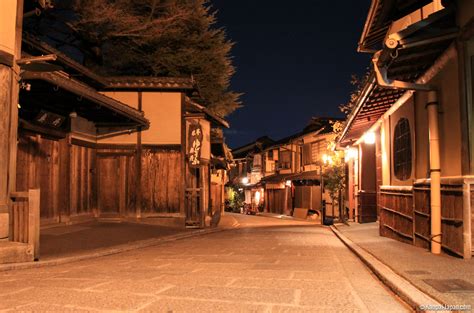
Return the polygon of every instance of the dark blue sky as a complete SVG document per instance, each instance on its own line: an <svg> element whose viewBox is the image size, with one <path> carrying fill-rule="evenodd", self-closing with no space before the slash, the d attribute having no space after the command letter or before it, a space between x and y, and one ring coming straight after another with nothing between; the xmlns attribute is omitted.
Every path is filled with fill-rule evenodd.
<svg viewBox="0 0 474 313"><path fill-rule="evenodd" d="M301 130L313 116L342 116L338 109L339 104L346 103L353 88L350 83L351 74L362 75L369 64L369 56L356 51L357 45L370 4L370 0L321 1L299 0L292 3L288 1L253 0L211 0L213 7L218 10L218 23L226 29L229 38L236 43L232 53L237 71L232 80L232 90L245 93L242 99L244 107L236 111L228 117L231 127L226 133L226 139L229 147L237 147L264 135L279 139Z"/></svg>

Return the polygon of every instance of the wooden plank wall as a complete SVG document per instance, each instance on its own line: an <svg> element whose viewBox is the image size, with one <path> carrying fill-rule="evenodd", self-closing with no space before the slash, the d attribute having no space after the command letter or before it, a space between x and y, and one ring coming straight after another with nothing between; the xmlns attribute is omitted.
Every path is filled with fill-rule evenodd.
<svg viewBox="0 0 474 313"><path fill-rule="evenodd" d="M177 150L153 148L145 148L142 153L141 174L141 188L137 188L137 171L135 159L136 155L134 150L118 149L98 149L98 172L97 189L99 202L98 206L100 213L116 214L121 216L134 215L139 197L137 193L141 191L141 214L145 216L166 213L179 213L179 201L182 187L180 174L181 168L181 153Z"/></svg>
<svg viewBox="0 0 474 313"><path fill-rule="evenodd" d="M442 184L441 189L441 195L442 239L442 246L445 251L461 256L463 255L463 194L462 185L450 184ZM415 212L417 216L417 221L415 225L415 234L417 238L415 245L429 249L430 227L430 192L428 184L420 184L414 187L415 199Z"/></svg>
<svg viewBox="0 0 474 313"><path fill-rule="evenodd" d="M142 159L142 212L146 214L161 213L179 213L179 205L182 186L181 179L181 156L180 151L159 149L144 149Z"/></svg>
<svg viewBox="0 0 474 313"><path fill-rule="evenodd" d="M91 214L95 206L94 182L95 154L94 149L70 145L66 138L59 141L43 138L39 136L21 135L19 139L17 161L17 190L41 189L40 215L43 223L57 223L61 221L67 221L72 216Z"/></svg>
<svg viewBox="0 0 474 313"><path fill-rule="evenodd" d="M136 155L134 149L97 149L89 147L70 144L68 139L54 140L47 139L37 135L30 135L22 134L19 138L17 164L17 190L41 189L41 200L40 211L43 224L66 222L75 217L87 215L91 217L100 213L100 200L117 197L118 201L116 210L121 216L134 215L137 204L137 180L135 160ZM143 149L142 159L141 200L142 213L147 216L159 213L179 213L179 201L182 190L181 177L181 153L177 150L154 148ZM105 182L109 181L117 182L117 188L111 188L115 185Z"/></svg>
<svg viewBox="0 0 474 313"><path fill-rule="evenodd" d="M97 150L97 200L98 212L102 217L112 215L115 217L126 216L130 207L130 199L131 189L127 190L127 186L136 186L135 181L131 181L129 177L131 161L130 158L134 155L134 151L118 150Z"/></svg>
<svg viewBox="0 0 474 313"><path fill-rule="evenodd" d="M94 172L96 167L96 153L95 149L88 148L74 145L70 145L70 187L71 185L70 194L70 216L92 213L93 209L97 208L96 200L95 185L96 181Z"/></svg>
<svg viewBox="0 0 474 313"><path fill-rule="evenodd" d="M390 190L385 189L380 191L379 198L379 206L381 210L380 221L380 231L381 235L414 245L426 249L430 249L430 188L429 184L418 184L414 186L413 191L401 191L396 189ZM442 247L446 252L455 254L459 256L463 256L463 193L462 184L442 184L441 193L442 239Z"/></svg>
<svg viewBox="0 0 474 313"><path fill-rule="evenodd" d="M383 236L395 239L407 243L413 244L413 195L411 190L406 191L402 190L380 190L378 197L379 201L378 206L380 210L379 220L380 226L380 234Z"/></svg>
<svg viewBox="0 0 474 313"><path fill-rule="evenodd" d="M442 218L442 247L462 257L464 251L463 240L463 185L442 185L441 206L442 210L441 214Z"/></svg>
<svg viewBox="0 0 474 313"><path fill-rule="evenodd" d="M430 194L429 190L425 189L417 189L416 186L413 193L414 195L414 245L420 247L427 249L430 249L429 236L430 238Z"/></svg>

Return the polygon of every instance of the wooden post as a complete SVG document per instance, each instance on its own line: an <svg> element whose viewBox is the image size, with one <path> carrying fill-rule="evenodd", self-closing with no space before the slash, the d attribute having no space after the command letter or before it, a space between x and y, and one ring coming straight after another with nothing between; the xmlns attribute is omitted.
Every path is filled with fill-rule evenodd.
<svg viewBox="0 0 474 313"><path fill-rule="evenodd" d="M136 200L135 207L136 218L141 218L142 200L142 187L141 189L142 183L142 131L141 127L138 128L137 137L136 162L135 161L137 183L136 184ZM138 110L142 112L142 93L140 90L138 93Z"/></svg>
<svg viewBox="0 0 474 313"><path fill-rule="evenodd" d="M120 156L118 157L119 163L119 188L120 192L119 197L119 217L123 218L126 217L127 213L126 211L127 207L127 176L127 157L125 156Z"/></svg>
<svg viewBox="0 0 474 313"><path fill-rule="evenodd" d="M61 223L66 223L69 221L70 203L70 184L71 184L70 180L72 174L70 170L71 155L70 153L71 147L69 143L69 137L59 140L59 188L60 192L59 197L60 200L58 201L59 205L58 211L59 215L59 219Z"/></svg>
<svg viewBox="0 0 474 313"><path fill-rule="evenodd" d="M40 189L30 189L28 192L28 244L33 246L34 251L33 255L35 260L39 260L40 250Z"/></svg>
<svg viewBox="0 0 474 313"><path fill-rule="evenodd" d="M0 133L3 133L0 137L0 238L5 239L11 237L10 224L10 207L11 205L9 196L10 192L15 190L16 184L16 156L18 113L18 78L16 74L20 72L19 67L16 63L17 59L21 58L21 45L23 10L23 0L10 0L3 4L3 9L0 15L0 27L10 36L2 36L0 44L0 80ZM14 39L9 35L14 33Z"/></svg>
<svg viewBox="0 0 474 313"><path fill-rule="evenodd" d="M223 176L222 174L221 185L221 202L220 200L221 206L221 215L224 215L225 213L225 184L227 172L226 170L222 170Z"/></svg>
<svg viewBox="0 0 474 313"><path fill-rule="evenodd" d="M70 218L73 212L77 212L76 181L76 166L75 168L76 160L76 156L74 153L74 148L71 139L70 133L67 137L68 157L68 182L69 189L68 192L68 206L66 207L67 213L62 217L62 221L66 223L70 223Z"/></svg>
<svg viewBox="0 0 474 313"><path fill-rule="evenodd" d="M464 178L463 185L463 251L463 257L466 259L470 259L472 256L472 228L471 205L472 207L471 198L471 182L467 181Z"/></svg>
<svg viewBox="0 0 474 313"><path fill-rule="evenodd" d="M9 173L10 169L9 163L10 159L10 136L5 134L10 134L10 125L11 114L10 110L11 102L11 86L12 74L11 69L4 65L0 65L0 133L3 133L0 137L0 227L1 225L0 234L1 239L9 235L4 226L8 225L9 201L9 184L8 177L14 173Z"/></svg>
<svg viewBox="0 0 474 313"><path fill-rule="evenodd" d="M205 219L206 215L205 200L205 192L204 188L205 184L204 170L204 166L202 165L201 164L197 170L198 174L199 173L197 181L198 186L197 187L199 190L199 206L200 220L200 224L201 228L205 228Z"/></svg>
<svg viewBox="0 0 474 313"><path fill-rule="evenodd" d="M185 217L186 215L185 211L186 199L186 176L188 175L186 159L186 131L185 108L185 96L183 92L181 99L181 164L182 166L181 171L180 206L180 214Z"/></svg>
<svg viewBox="0 0 474 313"><path fill-rule="evenodd" d="M214 214L212 204L212 199L211 180L211 167L210 165L211 164L207 165L207 174L208 172L207 180L208 198L207 202L208 208L208 214L210 214L212 216Z"/></svg>

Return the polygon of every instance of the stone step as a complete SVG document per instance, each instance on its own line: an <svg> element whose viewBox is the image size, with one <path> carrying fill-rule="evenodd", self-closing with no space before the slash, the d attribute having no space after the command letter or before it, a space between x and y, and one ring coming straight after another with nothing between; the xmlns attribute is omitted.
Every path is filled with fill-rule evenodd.
<svg viewBox="0 0 474 313"><path fill-rule="evenodd" d="M34 260L33 251L32 247L25 243L21 243L9 241L0 241L0 264L26 262L30 262Z"/></svg>

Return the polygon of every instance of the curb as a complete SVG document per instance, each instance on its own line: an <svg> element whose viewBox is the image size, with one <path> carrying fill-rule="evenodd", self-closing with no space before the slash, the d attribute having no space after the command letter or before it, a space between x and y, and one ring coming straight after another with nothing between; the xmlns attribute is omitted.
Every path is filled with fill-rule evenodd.
<svg viewBox="0 0 474 313"><path fill-rule="evenodd" d="M413 309L418 312L431 312L429 311L421 310L421 307L425 306L437 307L442 308L444 305L429 295L423 292L410 282L396 273L390 268L351 240L342 234L334 225L330 227L333 232L355 255L359 257L366 266L388 287L399 297L409 305ZM436 311L439 312L451 312L449 311Z"/></svg>
<svg viewBox="0 0 474 313"><path fill-rule="evenodd" d="M232 225L233 228L224 228L204 229L182 234L173 235L150 239L142 240L133 243L118 245L112 248L108 248L93 250L95 252L79 255L54 259L50 260L33 262L15 263L0 265L0 272L25 269L38 268L50 266L59 265L106 256L143 248L159 245L165 243L187 238L192 237L200 236L233 229L239 226Z"/></svg>

